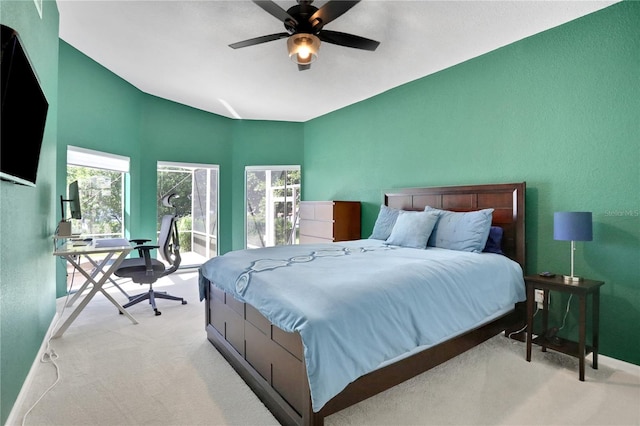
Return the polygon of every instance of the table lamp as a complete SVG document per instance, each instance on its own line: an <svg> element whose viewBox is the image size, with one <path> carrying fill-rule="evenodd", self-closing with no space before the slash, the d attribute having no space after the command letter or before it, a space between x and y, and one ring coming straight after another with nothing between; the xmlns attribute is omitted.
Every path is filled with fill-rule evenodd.
<svg viewBox="0 0 640 426"><path fill-rule="evenodd" d="M574 263L575 241L592 241L592 212L554 212L554 240L571 241L571 276L564 275L564 281L570 283L581 282L582 278L574 276Z"/></svg>

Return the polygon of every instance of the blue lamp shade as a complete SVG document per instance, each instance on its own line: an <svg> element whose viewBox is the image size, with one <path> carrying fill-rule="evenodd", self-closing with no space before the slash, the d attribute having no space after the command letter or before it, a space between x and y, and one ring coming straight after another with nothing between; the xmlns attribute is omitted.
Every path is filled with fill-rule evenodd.
<svg viewBox="0 0 640 426"><path fill-rule="evenodd" d="M592 212L554 212L554 240L571 241L592 241Z"/></svg>

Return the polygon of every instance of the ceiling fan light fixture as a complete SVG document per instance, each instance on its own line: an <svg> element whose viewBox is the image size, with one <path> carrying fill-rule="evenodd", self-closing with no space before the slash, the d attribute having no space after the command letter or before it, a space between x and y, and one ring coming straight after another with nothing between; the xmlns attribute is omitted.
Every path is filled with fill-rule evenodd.
<svg viewBox="0 0 640 426"><path fill-rule="evenodd" d="M287 41L287 46L289 57L295 63L302 65L312 64L317 58L320 45L320 40L316 35L305 33L298 33L290 36Z"/></svg>

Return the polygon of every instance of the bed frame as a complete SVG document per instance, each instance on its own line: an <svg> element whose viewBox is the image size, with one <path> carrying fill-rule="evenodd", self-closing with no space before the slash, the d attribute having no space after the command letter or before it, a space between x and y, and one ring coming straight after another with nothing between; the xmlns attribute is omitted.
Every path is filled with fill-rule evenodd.
<svg viewBox="0 0 640 426"><path fill-rule="evenodd" d="M279 421L285 425L323 425L325 417L364 400L424 372L478 345L503 331L507 333L521 329L524 321L524 304L517 304L512 311L493 321L466 333L360 377L333 398L318 413L312 410L301 339L298 333L287 333L273 325L251 305L240 302L208 282L206 288L206 328L208 339L228 361ZM525 183L519 183L399 189L385 194L384 201L387 206L409 210L423 210L425 206L457 211L468 211L494 207L493 224L504 229L503 250L507 256L516 261L525 269Z"/></svg>

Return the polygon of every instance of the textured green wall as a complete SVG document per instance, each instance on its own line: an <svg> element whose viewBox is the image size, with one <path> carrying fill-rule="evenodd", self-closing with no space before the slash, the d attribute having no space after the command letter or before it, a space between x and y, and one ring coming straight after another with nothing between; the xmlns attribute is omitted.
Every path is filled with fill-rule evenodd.
<svg viewBox="0 0 640 426"><path fill-rule="evenodd" d="M527 181L527 273L546 270L569 273L569 242L553 241L553 211L593 211L594 241L577 244L576 274L606 281L601 298L601 353L640 365L640 112L640 2L624 2L400 87L370 99L305 123L304 199L350 199L363 201L363 237L370 235L384 189L399 187L512 182ZM551 296L554 321L560 323L566 299ZM564 335L575 336L577 305L573 302Z"/></svg>
<svg viewBox="0 0 640 426"><path fill-rule="evenodd" d="M58 11L54 1L44 1L42 20L32 1L1 1L0 6L0 22L17 30L39 78L49 104L49 108L39 164L36 187L25 187L2 181L0 185L0 418L0 424L4 424L41 345L55 312L55 258L51 255L53 235L57 224L55 210L57 106L58 100Z"/></svg>

